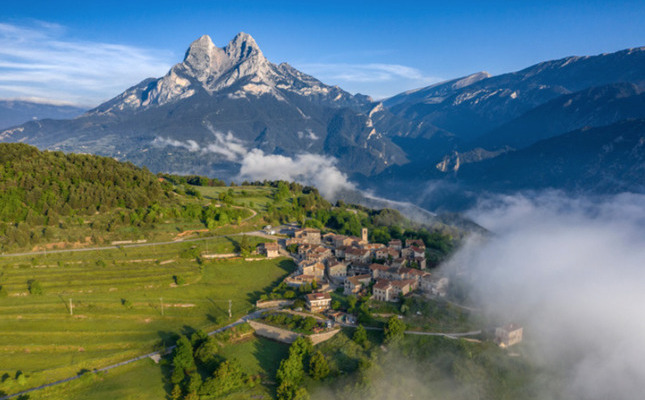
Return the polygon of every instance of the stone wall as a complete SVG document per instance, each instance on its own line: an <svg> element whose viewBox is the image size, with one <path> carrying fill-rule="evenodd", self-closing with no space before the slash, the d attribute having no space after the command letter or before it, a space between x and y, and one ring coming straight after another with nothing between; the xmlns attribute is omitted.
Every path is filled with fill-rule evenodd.
<svg viewBox="0 0 645 400"><path fill-rule="evenodd" d="M340 332L340 328L337 329L322 333L309 335L309 337L312 341L314 345L318 344L330 339L338 333Z"/></svg>
<svg viewBox="0 0 645 400"><path fill-rule="evenodd" d="M277 299L278 300L261 301L257 301L256 303L256 307L262 309L268 308L283 307L293 305L294 301L293 300Z"/></svg>
<svg viewBox="0 0 645 400"><path fill-rule="evenodd" d="M301 334L284 329L254 321L249 321L249 323L257 335L281 342L286 343L291 343L297 339ZM326 332L317 334L308 335L314 345L321 343L331 338L339 332L340 332L340 328Z"/></svg>
<svg viewBox="0 0 645 400"><path fill-rule="evenodd" d="M254 330L257 335L285 343L291 343L297 339L301 335L297 333L284 329L268 325L254 321L249 321L249 323Z"/></svg>

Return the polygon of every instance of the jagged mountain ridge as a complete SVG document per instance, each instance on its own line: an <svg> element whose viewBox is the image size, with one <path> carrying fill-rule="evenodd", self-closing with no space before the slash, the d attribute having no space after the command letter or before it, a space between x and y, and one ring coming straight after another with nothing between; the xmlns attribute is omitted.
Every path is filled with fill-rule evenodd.
<svg viewBox="0 0 645 400"><path fill-rule="evenodd" d="M641 88L645 86L645 46L607 54L580 57L576 56L543 62L519 71L491 77L482 76L465 85L460 85L454 88L437 85L443 89L440 96L430 87L418 90L412 93L398 95L384 101L386 105L390 104L392 112L399 116L421 124L430 125L451 133L464 141L469 141L492 130L540 105L557 97L593 87L623 82L630 82ZM419 98L415 95L420 92L426 95ZM405 136L406 132L399 133Z"/></svg>
<svg viewBox="0 0 645 400"><path fill-rule="evenodd" d="M182 62L174 65L164 77L145 80L105 103L71 121L40 121L0 132L0 140L11 141L23 140L42 148L95 153L133 161L157 171L202 173L209 175L222 174L227 177L233 176L245 154L255 148L269 154L293 155L303 153L313 153L336 157L339 165L345 171L369 174L380 171L390 165L405 163L405 154L374 126L370 112L380 106L366 96L350 94L335 86L328 86L286 64L275 65L266 59L253 38L241 32L223 48L217 48L208 36L202 36L190 45ZM329 149L343 148L343 155L331 154Z"/></svg>

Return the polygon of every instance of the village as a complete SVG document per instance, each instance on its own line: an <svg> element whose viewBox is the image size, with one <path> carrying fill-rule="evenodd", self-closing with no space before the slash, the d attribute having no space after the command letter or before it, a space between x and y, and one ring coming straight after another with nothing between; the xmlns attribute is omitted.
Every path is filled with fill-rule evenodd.
<svg viewBox="0 0 645 400"><path fill-rule="evenodd" d="M332 308L332 292L340 293L344 295L365 298L380 302L397 303L412 295L427 299L441 299L446 297L449 285L449 277L429 272L425 243L421 239L390 240L387 245L380 243L369 243L367 228L362 228L360 238L332 233L322 234L318 228L293 228L288 230L289 237L278 242L266 242L258 246L258 252L270 259L288 254L297 265L297 269L283 281L287 286L301 292L311 292L304 295L306 309L313 315L328 317L327 321L314 329L315 334L322 332L324 324L329 330L336 324L343 326L352 326L358 323L356 317L350 313ZM510 323L495 328L489 336L501 347L509 347L522 341L523 327ZM294 302L270 302L270 305L286 305ZM266 232L272 235L276 232L267 226Z"/></svg>

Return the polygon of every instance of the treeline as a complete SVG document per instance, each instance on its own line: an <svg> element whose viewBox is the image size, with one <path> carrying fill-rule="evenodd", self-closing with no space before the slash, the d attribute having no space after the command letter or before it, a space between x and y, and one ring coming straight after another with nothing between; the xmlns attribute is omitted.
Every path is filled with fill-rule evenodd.
<svg viewBox="0 0 645 400"><path fill-rule="evenodd" d="M137 167L130 163L122 163L110 158L80 154L66 154L62 152L40 151L34 147L24 144L0 143L0 221L17 222L25 221L32 225L46 225L49 219L76 214L92 214L118 207L133 209L146 207L160 200L165 192L157 177L146 169Z"/></svg>
<svg viewBox="0 0 645 400"><path fill-rule="evenodd" d="M175 185L185 185L202 186L221 187L226 186L225 182L219 179L215 178L209 178L204 176L194 175L179 175L163 173L159 173L157 176Z"/></svg>

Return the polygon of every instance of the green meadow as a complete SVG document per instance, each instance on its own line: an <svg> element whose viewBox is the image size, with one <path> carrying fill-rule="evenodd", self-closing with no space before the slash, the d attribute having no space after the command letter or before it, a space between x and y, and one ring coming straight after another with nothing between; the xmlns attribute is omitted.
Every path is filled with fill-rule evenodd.
<svg viewBox="0 0 645 400"><path fill-rule="evenodd" d="M247 261L240 259L209 261L195 258L200 253L232 253L238 246L241 236L213 238L197 242L85 252L74 252L26 257L8 257L0 259L0 284L7 295L0 297L0 379L0 391L11 393L119 362L158 349L173 336L190 329L210 330L235 320L249 311L261 293L275 285L293 269L293 263L286 259ZM42 289L42 294L30 294L30 280L33 292L34 279ZM20 385L14 378L19 370L27 377ZM252 246L259 242L259 238L247 237ZM232 319L228 315L229 299L232 306Z"/></svg>
<svg viewBox="0 0 645 400"><path fill-rule="evenodd" d="M91 374L80 379L31 393L30 400L51 400L64 398L90 400L156 400L166 398L170 389L168 385L169 365L163 361L157 364L150 359L145 359L111 370L107 373ZM260 375L264 384L228 395L222 398L228 400L238 400L253 398L272 398L271 382L281 360L287 355L288 345L272 341L251 335L242 341L228 344L220 350L219 355L227 359L236 359L247 373L254 375Z"/></svg>

